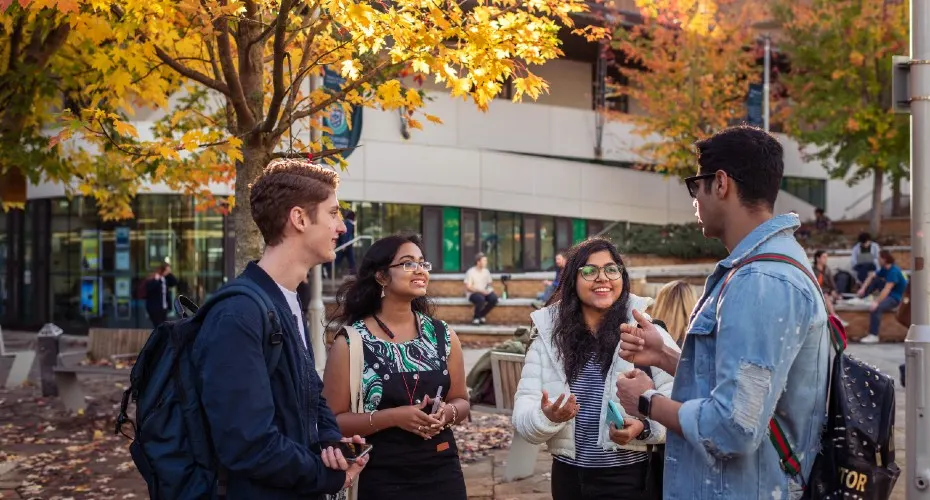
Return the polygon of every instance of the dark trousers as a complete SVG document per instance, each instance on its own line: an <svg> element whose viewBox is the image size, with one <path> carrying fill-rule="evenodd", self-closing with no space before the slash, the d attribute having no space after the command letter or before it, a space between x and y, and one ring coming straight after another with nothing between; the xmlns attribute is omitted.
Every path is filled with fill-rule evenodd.
<svg viewBox="0 0 930 500"><path fill-rule="evenodd" d="M156 328L167 320L167 310L162 309L158 308L147 308L147 312L150 319L154 328Z"/></svg>
<svg viewBox="0 0 930 500"><path fill-rule="evenodd" d="M869 272L877 270L874 263L871 262L867 263L856 264L853 268L856 274L857 279L860 283L866 280Z"/></svg>
<svg viewBox="0 0 930 500"><path fill-rule="evenodd" d="M487 295L483 295L478 293L472 293L469 297L469 301L474 304L474 318L483 318L498 304L498 298L495 292L492 292Z"/></svg>
<svg viewBox="0 0 930 500"><path fill-rule="evenodd" d="M356 267L356 263L354 253L354 248L350 246L338 252L336 257L335 264L335 269L340 271L342 261L345 260L348 262L349 270L349 274L355 274Z"/></svg>
<svg viewBox="0 0 930 500"><path fill-rule="evenodd" d="M879 335L879 332L883 314L887 312L893 311L899 306L900 302L894 298L889 296L882 300L875 310L870 312L869 319L869 333L875 335ZM865 292L866 296L883 289L886 284L885 280L877 277L875 277L869 285Z"/></svg>
<svg viewBox="0 0 930 500"><path fill-rule="evenodd" d="M597 468L587 468L575 466L553 459L551 478L551 490L553 500L613 500L617 499L630 500L657 500L661 496L656 492L651 492L646 489L648 463L646 461L626 466Z"/></svg>

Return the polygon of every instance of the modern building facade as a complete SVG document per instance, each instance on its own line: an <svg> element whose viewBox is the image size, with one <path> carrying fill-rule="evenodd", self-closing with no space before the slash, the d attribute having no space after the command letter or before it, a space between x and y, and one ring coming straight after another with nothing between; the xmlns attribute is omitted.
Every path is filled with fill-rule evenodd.
<svg viewBox="0 0 930 500"><path fill-rule="evenodd" d="M357 234L376 238L399 231L420 231L436 272L460 272L470 266L475 252L487 252L494 271L515 272L551 269L556 252L589 235L637 224L651 225L694 221L694 208L682 182L632 167L641 161L634 150L645 141L622 116L640 113L635 102L620 100L608 104L618 114L607 121L595 111L600 73L596 46L566 38L565 57L533 70L549 82L551 90L536 101L510 102L508 89L482 113L470 102L449 97L445 90L427 82L426 112L441 118L444 125L428 125L424 131L406 131L396 113L365 109L360 146L349 158L338 195L357 213ZM169 261L180 284L175 291L200 301L234 275L232 223L223 213L195 211L193 200L155 183L134 201L134 220L105 224L97 215L92 198L65 198L63 185L29 185L27 209L0 215L0 318L4 327L34 328L50 320L72 332L95 326L148 326L136 288L158 263ZM844 180L831 180L820 163L806 161L796 142L780 134L786 153L786 176L776 210L812 217L815 207L823 207L831 218L844 219L869 210L871 182L849 187ZM134 124L143 134L158 117L150 113L139 113ZM232 195L230 186L214 186L215 194ZM361 240L357 251L363 252L368 243Z"/></svg>

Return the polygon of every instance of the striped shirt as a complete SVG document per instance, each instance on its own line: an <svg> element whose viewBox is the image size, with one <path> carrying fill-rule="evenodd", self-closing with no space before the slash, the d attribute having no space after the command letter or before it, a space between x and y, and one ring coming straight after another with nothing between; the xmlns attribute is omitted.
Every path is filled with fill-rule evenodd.
<svg viewBox="0 0 930 500"><path fill-rule="evenodd" d="M648 460L648 453L622 449L614 451L607 451L597 444L599 434L602 424L600 419L605 383L605 378L592 356L586 363L577 379L570 383L570 388L581 407L575 418L574 436L575 440L575 459L563 456L554 456L555 459L570 465L586 468L594 468L626 466Z"/></svg>

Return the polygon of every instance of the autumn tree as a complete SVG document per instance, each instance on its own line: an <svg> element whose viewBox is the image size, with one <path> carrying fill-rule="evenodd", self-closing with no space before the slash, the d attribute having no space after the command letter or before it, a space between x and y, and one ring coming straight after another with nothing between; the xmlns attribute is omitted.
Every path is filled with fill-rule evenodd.
<svg viewBox="0 0 930 500"><path fill-rule="evenodd" d="M676 176L694 175L695 170L693 143L746 118L746 97L750 82L758 80L761 75L752 47L756 44L751 26L762 14L742 7L742 2L727 0L635 0L638 16L619 14L612 17L624 21L613 29L612 49L622 54L615 59L618 69L626 81L618 85L621 93L630 97L641 110L643 114L615 116L618 120L632 121L636 133L649 141L636 151L650 169Z"/></svg>
<svg viewBox="0 0 930 500"><path fill-rule="evenodd" d="M908 118L891 112L891 64L893 55L906 55L908 51L908 2L889 0L813 0L802 2L781 0L776 12L784 27L783 47L791 62L792 71L785 80L792 102L789 119L792 133L814 158L822 161L832 177L846 180L850 185L872 176L873 180L871 230L875 235L880 232L882 209L883 178L888 174L894 179L907 177L909 156Z"/></svg>
<svg viewBox="0 0 930 500"><path fill-rule="evenodd" d="M571 15L587 9L583 0L492 0L473 2L426 0L367 1L331 0L254 0L144 1L89 0L79 8L94 23L96 40L88 38L71 48L69 63L83 66L90 84L75 90L81 105L62 113L63 130L54 138L73 171L86 174L94 183L84 183L81 191L98 197L108 217L128 216L128 200L147 179L164 182L176 190L210 197L205 183L235 179L234 225L237 237L236 260L238 268L261 252L260 237L249 214L248 184L272 157L287 154L281 140L292 128L296 133L320 127L320 117L334 106L357 105L402 111L409 127L421 128L421 118L438 123L439 118L421 114L423 92L404 86L404 75L432 78L458 97L469 98L482 110L499 93L508 77L514 85L516 100L546 91L547 83L528 69L560 55L558 32L560 25L574 26ZM308 84L326 68L337 70L347 81L338 91ZM150 129L137 128L129 120L133 112L148 106L162 113ZM308 152L327 148L325 141L294 140L294 150ZM591 38L601 35L596 27L575 31Z"/></svg>

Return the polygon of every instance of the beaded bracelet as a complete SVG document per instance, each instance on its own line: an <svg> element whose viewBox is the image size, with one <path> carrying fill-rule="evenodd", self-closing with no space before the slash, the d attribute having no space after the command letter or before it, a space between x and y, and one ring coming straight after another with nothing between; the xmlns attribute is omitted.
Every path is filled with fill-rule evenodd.
<svg viewBox="0 0 930 500"><path fill-rule="evenodd" d="M453 404L449 404L449 405L452 409L453 416L451 421L445 426L447 429L451 429L456 422L457 418L457 409L455 405Z"/></svg>

